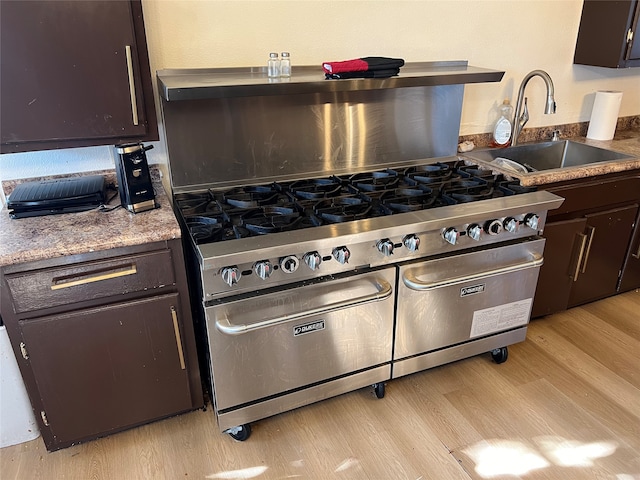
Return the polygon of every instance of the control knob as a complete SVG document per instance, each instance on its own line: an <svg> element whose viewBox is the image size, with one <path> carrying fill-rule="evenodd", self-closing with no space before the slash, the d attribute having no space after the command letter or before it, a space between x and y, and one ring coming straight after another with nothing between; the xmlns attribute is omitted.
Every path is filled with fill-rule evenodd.
<svg viewBox="0 0 640 480"><path fill-rule="evenodd" d="M240 271L237 266L233 266L229 267L224 267L220 272L223 280L226 284L232 287L238 283L242 275Z"/></svg>
<svg viewBox="0 0 640 480"><path fill-rule="evenodd" d="M273 266L269 260L262 260L264 261L259 261L255 263L253 268L255 273L260 279L264 280L268 279L271 275L273 271Z"/></svg>
<svg viewBox="0 0 640 480"><path fill-rule="evenodd" d="M519 221L512 217L506 217L503 222L503 226L505 230L511 233L517 233L519 226Z"/></svg>
<svg viewBox="0 0 640 480"><path fill-rule="evenodd" d="M337 247L333 249L332 254L333 256L339 263L344 264L348 263L349 257L350 257L350 253L349 249L345 246L340 246L342 247Z"/></svg>
<svg viewBox="0 0 640 480"><path fill-rule="evenodd" d="M322 258L317 251L309 252L303 255L303 260L308 267L312 270L317 270L322 262Z"/></svg>
<svg viewBox="0 0 640 480"><path fill-rule="evenodd" d="M444 230L443 234L443 238L449 243L453 245L455 245L459 236L459 233L455 228L451 227Z"/></svg>
<svg viewBox="0 0 640 480"><path fill-rule="evenodd" d="M418 250L420 244L420 240L418 236L414 234L406 235L403 239L403 243L404 245L410 252L414 252Z"/></svg>
<svg viewBox="0 0 640 480"><path fill-rule="evenodd" d="M484 229L484 231L490 235L495 235L493 236L500 234L502 231L502 225L500 221L498 220L493 220L486 222Z"/></svg>
<svg viewBox="0 0 640 480"><path fill-rule="evenodd" d="M524 221L525 225L532 229L536 231L538 230L539 220L539 216L536 214L532 213L525 215Z"/></svg>
<svg viewBox="0 0 640 480"><path fill-rule="evenodd" d="M480 241L482 233L482 229L479 225L474 223L474 224L469 225L467 229L467 233L469 237L476 241Z"/></svg>
<svg viewBox="0 0 640 480"><path fill-rule="evenodd" d="M386 238L388 239L383 239L377 242L376 246L379 252L388 257L388 256L392 255L394 246L393 242L390 239Z"/></svg>
<svg viewBox="0 0 640 480"><path fill-rule="evenodd" d="M299 265L299 261L297 257L293 255L289 255L280 259L280 267L282 271L289 274L295 272Z"/></svg>

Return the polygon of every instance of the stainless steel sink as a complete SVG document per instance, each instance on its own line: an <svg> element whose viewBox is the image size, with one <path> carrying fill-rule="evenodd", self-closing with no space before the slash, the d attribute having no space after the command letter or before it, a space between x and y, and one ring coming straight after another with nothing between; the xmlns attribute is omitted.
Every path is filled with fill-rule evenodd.
<svg viewBox="0 0 640 480"><path fill-rule="evenodd" d="M472 151L465 154L466 156L487 162L491 162L499 158L507 159L522 165L530 172L587 165L595 163L633 158L632 156L614 151L566 140L521 145L498 149Z"/></svg>

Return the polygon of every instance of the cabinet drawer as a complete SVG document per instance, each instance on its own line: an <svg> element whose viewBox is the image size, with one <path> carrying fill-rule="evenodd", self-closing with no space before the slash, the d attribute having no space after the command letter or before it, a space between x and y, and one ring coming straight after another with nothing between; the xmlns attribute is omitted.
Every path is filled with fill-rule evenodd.
<svg viewBox="0 0 640 480"><path fill-rule="evenodd" d="M141 254L119 257L106 260L76 264L7 275L6 281L13 300L14 311L18 313L31 311L89 300L98 299L146 290L150 290L175 283L174 273L170 249Z"/></svg>
<svg viewBox="0 0 640 480"><path fill-rule="evenodd" d="M556 188L550 188L549 191L566 199L559 208L550 212L549 217L552 217L574 212L579 212L592 211L596 209L607 208L627 203L634 203L640 201L640 177L637 176L628 178L600 181L593 183L582 184L565 186Z"/></svg>

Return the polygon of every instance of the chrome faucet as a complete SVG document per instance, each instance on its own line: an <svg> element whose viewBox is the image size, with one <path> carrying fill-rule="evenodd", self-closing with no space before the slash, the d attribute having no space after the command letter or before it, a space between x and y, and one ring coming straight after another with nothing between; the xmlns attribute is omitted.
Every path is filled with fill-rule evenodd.
<svg viewBox="0 0 640 480"><path fill-rule="evenodd" d="M547 99L544 114L556 114L556 105L554 97L554 88L552 80L548 73L542 70L534 70L527 74L524 78L520 86L517 100L512 128L512 140L511 145L515 146L519 136L525 125L529 121L529 116L527 104L527 99L524 95L525 88L530 79L536 76L540 76L545 82L547 90Z"/></svg>

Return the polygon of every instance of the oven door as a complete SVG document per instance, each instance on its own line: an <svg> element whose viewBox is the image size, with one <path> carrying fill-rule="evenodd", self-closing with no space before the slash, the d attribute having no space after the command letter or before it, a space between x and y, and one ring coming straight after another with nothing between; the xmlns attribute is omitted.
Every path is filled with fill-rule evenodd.
<svg viewBox="0 0 640 480"><path fill-rule="evenodd" d="M485 348L491 349L499 347L482 341L488 337L521 327L523 335L517 341L523 341L529 319L539 271L543 258L544 238L527 241L400 266L393 377L398 376L479 353L464 343L477 341ZM434 355L435 361L415 357L437 351L441 352ZM413 359L397 367L395 362L407 358ZM456 351L450 347L464 345Z"/></svg>
<svg viewBox="0 0 640 480"><path fill-rule="evenodd" d="M209 342L211 353L213 389L218 412L288 393L326 381L385 364L389 365L388 376L380 381L389 379L392 349L395 267L376 271L224 303L206 308Z"/></svg>

